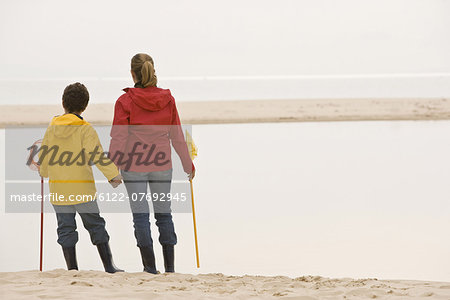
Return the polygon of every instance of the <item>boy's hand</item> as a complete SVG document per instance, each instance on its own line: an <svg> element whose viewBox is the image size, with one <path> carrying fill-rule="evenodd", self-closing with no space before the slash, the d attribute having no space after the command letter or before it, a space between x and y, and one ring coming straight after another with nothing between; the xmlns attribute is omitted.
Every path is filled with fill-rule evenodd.
<svg viewBox="0 0 450 300"><path fill-rule="evenodd" d="M121 174L118 175L109 181L109 183L113 186L111 187L115 188L121 184L123 178Z"/></svg>

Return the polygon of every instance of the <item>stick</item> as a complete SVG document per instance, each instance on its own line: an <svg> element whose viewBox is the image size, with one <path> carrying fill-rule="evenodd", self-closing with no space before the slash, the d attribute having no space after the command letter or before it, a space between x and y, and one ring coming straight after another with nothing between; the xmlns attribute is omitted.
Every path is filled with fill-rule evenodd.
<svg viewBox="0 0 450 300"><path fill-rule="evenodd" d="M41 213L40 240L40 270L42 273L43 259L43 227L44 215L43 211L44 197L44 181L42 176L41 178Z"/></svg>
<svg viewBox="0 0 450 300"><path fill-rule="evenodd" d="M197 235L196 222L195 213L194 200L193 187L192 180L190 180L191 196L192 206L193 224L194 230L195 244L196 254L197 268L200 268L199 260L198 243Z"/></svg>

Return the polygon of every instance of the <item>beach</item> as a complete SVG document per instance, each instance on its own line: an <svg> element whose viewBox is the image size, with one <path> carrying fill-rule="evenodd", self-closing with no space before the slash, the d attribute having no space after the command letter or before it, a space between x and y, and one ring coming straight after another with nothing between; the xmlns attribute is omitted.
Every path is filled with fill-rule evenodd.
<svg viewBox="0 0 450 300"><path fill-rule="evenodd" d="M45 243L44 272L26 271L36 267L38 242L35 230L21 231L22 239L3 245L2 264L4 272L0 273L1 299L61 298L75 299L108 297L112 299L248 299L368 299L450 299L450 285L446 259L450 245L445 238L448 234L447 180L450 163L447 158L450 145L443 139L450 127L450 105L447 99L348 100L326 100L234 101L199 103L179 102L179 108L184 124L195 124L194 136L200 152L195 164L199 171L195 181L197 214L199 228L201 268L195 269L192 236L192 217L188 214L175 214L180 241L177 247L177 274L152 275L140 272L140 263L128 214L105 214L116 262L129 272L111 275L105 273L84 229L80 228L79 255L81 271L65 271L62 253L56 241L56 221L53 213L45 216ZM58 106L3 106L0 112L3 126L45 126L52 115L61 114ZM23 223L37 229L39 219L37 214L3 214L1 220L3 240L13 239L16 233L5 228L21 228ZM110 125L113 112L113 104L93 104L83 116L95 125ZM263 160L271 153L271 144L278 145L278 152L284 154L273 161ZM269 181L275 187L294 187L301 183L297 190L276 188L268 190L264 184ZM272 198L285 199L284 205L272 206ZM239 171L234 174L231 161L243 164ZM344 168L348 175L340 176ZM271 170L267 177L264 168Z"/></svg>
<svg viewBox="0 0 450 300"><path fill-rule="evenodd" d="M73 4L62 1L1 1L0 67L0 299L296 299L300 300L343 299L450 299L450 38L450 1L435 0L365 1L352 0L244 1L94 1ZM103 221L97 217L57 215L49 199L63 195L58 187L97 203ZM154 214L156 202L151 204L149 217L132 213L136 196L151 202L164 196L168 184L171 216ZM124 172L134 159L141 173L123 173L122 183L107 154ZM183 133L195 169L193 173L184 144ZM121 273L109 274L103 270L113 271L111 258ZM154 257L142 248L153 245Z"/></svg>
<svg viewBox="0 0 450 300"><path fill-rule="evenodd" d="M145 273L125 273L109 274L98 271L67 271L60 269L45 272L31 271L0 273L1 290L0 295L2 299L148 299L295 299L299 300L344 299L450 299L450 282L444 282L393 280L379 280L375 278L357 279L344 278L336 279L314 276L305 276L294 278L282 276L269 277L261 276L228 276L220 273L192 275L188 274L163 274L153 275Z"/></svg>

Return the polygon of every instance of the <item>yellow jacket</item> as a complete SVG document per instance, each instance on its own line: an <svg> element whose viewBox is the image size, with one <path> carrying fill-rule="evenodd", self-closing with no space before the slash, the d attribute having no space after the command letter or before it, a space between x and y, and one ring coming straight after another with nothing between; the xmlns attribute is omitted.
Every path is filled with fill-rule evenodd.
<svg viewBox="0 0 450 300"><path fill-rule="evenodd" d="M91 165L95 164L108 180L108 181L117 176L119 173L117 168L111 160L105 155L97 134L94 128L86 121L73 114L65 114L53 118L49 126L46 131L39 154L40 170L41 177L49 177L50 197L51 203L55 205L72 205L91 201L95 199L96 191L95 183Z"/></svg>

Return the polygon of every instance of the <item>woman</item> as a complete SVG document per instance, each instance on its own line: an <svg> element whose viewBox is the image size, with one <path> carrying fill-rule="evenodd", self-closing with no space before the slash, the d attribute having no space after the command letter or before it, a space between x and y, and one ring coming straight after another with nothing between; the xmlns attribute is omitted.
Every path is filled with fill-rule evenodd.
<svg viewBox="0 0 450 300"><path fill-rule="evenodd" d="M191 180L195 175L195 170L186 145L174 99L168 89L158 89L153 60L149 55L140 53L135 55L131 61L131 74L135 84L133 88L124 89L125 93L116 101L113 125L111 132L110 156L121 171L128 194L133 215L134 231L138 246L140 250L145 271L153 274L157 273L150 228L148 199L152 201L157 226L159 230L159 240L163 249L165 272L174 272L174 246L177 242L177 238L174 228L169 201L159 199L144 197L147 193L147 185L150 186L151 195L169 195L172 177L171 151L170 142L180 157L184 170Z"/></svg>

